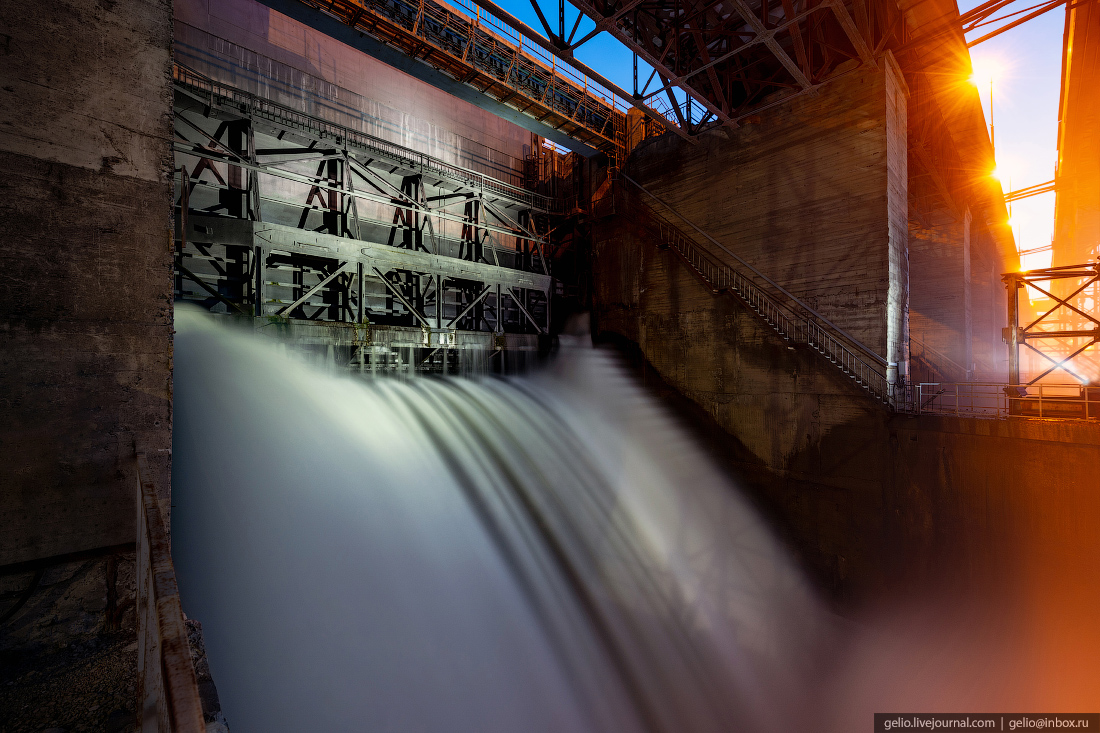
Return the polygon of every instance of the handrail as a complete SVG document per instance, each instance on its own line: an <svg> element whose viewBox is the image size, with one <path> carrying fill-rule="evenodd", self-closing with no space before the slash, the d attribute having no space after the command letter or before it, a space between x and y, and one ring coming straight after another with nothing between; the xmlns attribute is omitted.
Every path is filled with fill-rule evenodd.
<svg viewBox="0 0 1100 733"><path fill-rule="evenodd" d="M136 455L137 485L137 561L138 665L139 702L142 708L141 733L205 733L205 723L165 526L156 487L151 477L144 452Z"/></svg>
<svg viewBox="0 0 1100 733"><path fill-rule="evenodd" d="M301 112L293 108L212 79L174 61L173 66L173 81L195 97L201 94L208 94L210 106L216 106L215 96L243 106L254 114L288 126L314 130L320 135L340 139L357 147L394 159L410 168L443 176L464 185L489 191L539 210L557 213L563 207L556 199L521 188L487 175L360 131Z"/></svg>
<svg viewBox="0 0 1100 733"><path fill-rule="evenodd" d="M730 250L713 237L678 212L671 206L626 175L621 173L622 178L656 201L682 221L759 278L776 289L809 315L839 333L867 356L886 367L887 361L846 331L791 293Z"/></svg>
<svg viewBox="0 0 1100 733"><path fill-rule="evenodd" d="M942 352L930 346L921 338L910 331L910 359L912 360L915 356L912 348L913 344L918 344L921 349L921 359L939 371L945 366L955 370L956 374L967 375L971 372ZM935 360L930 362L924 357L924 353L929 355Z"/></svg>
<svg viewBox="0 0 1100 733"><path fill-rule="evenodd" d="M913 385L914 397L911 412L926 414L994 418L1024 418L1050 420L1100 420L1100 388L1083 386L1078 383L1039 383L1025 386L994 382L924 382Z"/></svg>
<svg viewBox="0 0 1100 733"><path fill-rule="evenodd" d="M756 275L790 298L789 303L781 304L753 280L726 264L718 261L668 219L640 200L634 200L631 213L643 213L642 220L635 219L639 226L647 227L655 237L678 254L715 292L732 291L784 338L808 345L826 357L881 401L891 405L895 404L895 385L889 382L879 366L885 366L885 361L770 279L760 273L693 224L697 231ZM624 174L626 180L674 213L672 209ZM842 335L850 344L834 335L834 329Z"/></svg>

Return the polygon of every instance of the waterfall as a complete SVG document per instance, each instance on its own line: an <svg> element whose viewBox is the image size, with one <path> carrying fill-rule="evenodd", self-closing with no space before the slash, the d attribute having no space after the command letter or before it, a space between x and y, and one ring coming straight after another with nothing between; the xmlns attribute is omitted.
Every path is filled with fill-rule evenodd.
<svg viewBox="0 0 1100 733"><path fill-rule="evenodd" d="M551 364L527 376L506 378L363 379L335 375L290 358L276 345L181 308L176 311L172 541L185 613L202 621L213 676L232 731L466 731L511 733L609 731L667 733L792 730L824 619L802 577L740 494L678 426L634 384L612 355L567 336Z"/></svg>

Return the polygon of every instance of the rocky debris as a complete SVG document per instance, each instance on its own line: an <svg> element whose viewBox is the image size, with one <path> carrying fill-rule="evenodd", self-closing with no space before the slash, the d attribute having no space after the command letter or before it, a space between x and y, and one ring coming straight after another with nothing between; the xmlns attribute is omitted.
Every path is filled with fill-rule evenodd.
<svg viewBox="0 0 1100 733"><path fill-rule="evenodd" d="M228 725L222 712L216 687L210 673L209 665L206 655L201 623L194 619L187 619L185 623L188 635L188 640L195 671L203 711L204 719L207 724L207 733L228 733Z"/></svg>
<svg viewBox="0 0 1100 733"><path fill-rule="evenodd" d="M130 733L136 728L137 644L134 605L135 589L133 552L62 563L37 571L0 576L0 615L8 611L26 594L26 601L0 627L0 733L40 733L59 730L68 733Z"/></svg>
<svg viewBox="0 0 1100 733"><path fill-rule="evenodd" d="M136 593L135 558L133 551L114 556L60 563L46 568L36 579L36 571L0 576L0 613L5 612L30 588L29 598L0 628L0 651L24 649L55 650L94 639L103 633L124 629L132 630L136 627L135 598Z"/></svg>
<svg viewBox="0 0 1100 733"><path fill-rule="evenodd" d="M60 730L66 733L130 733L136 728L137 643L135 633L131 630L104 634L57 650L38 648L0 652L0 733L41 733L45 730Z"/></svg>

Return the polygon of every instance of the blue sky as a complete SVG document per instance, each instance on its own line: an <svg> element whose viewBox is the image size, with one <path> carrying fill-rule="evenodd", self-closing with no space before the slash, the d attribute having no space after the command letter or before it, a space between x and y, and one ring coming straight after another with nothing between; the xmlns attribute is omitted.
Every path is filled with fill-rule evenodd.
<svg viewBox="0 0 1100 733"><path fill-rule="evenodd" d="M1064 9L1058 8L972 48L972 57L978 74L987 77L979 89L988 122L989 118L989 93L987 68L999 69L993 87L993 118L998 166L1005 192L1053 180L1057 149L1057 121L1060 86L1062 40L1065 16ZM1049 246L1053 231L1054 193L1049 193L1012 203L1012 221L1018 247L1021 251ZM1022 266L1026 269L1050 266L1050 251L1023 256ZM1028 7L1034 3L1017 1L1008 10L1013 11ZM963 12L978 4L977 0L968 0L959 7ZM971 38L981 36L979 30Z"/></svg>
<svg viewBox="0 0 1100 733"><path fill-rule="evenodd" d="M988 69L996 69L993 90L993 110L998 168L1006 192L1051 180L1054 176L1057 142L1057 120L1064 10L1058 8L972 48L972 54L977 74L986 77L979 89L988 124L990 95ZM1027 250L1049 246L1053 230L1054 193L1048 193L1012 204L1012 221L1018 249ZM632 54L605 32L583 46L576 53L577 57L629 92L633 86ZM541 30L541 23L528 0L498 0L500 5L536 29ZM1025 268L1050 266L1050 252L1045 251L1025 256L1022 263ZM540 6L553 25L557 23L557 4L551 0L540 0ZM1017 0L1005 12L1021 10L1035 3L1030 0ZM576 9L566 2L567 31L578 14ZM586 17L581 24L576 38L581 37L594 26ZM959 11L964 12L979 4L981 0L963 0ZM640 66L641 85L649 71L643 62ZM988 29L981 29L969 35L972 39L984 34Z"/></svg>

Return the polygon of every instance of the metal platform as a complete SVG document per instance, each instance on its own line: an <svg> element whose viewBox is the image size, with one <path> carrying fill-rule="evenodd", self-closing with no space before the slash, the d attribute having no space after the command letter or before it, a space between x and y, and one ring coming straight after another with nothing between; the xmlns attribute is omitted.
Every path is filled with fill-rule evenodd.
<svg viewBox="0 0 1100 733"><path fill-rule="evenodd" d="M218 317L279 343L291 357L332 372L366 376L387 376L408 377L425 374L450 375L505 374L522 373L536 362L539 352L539 337L532 334L478 332L346 323L242 317L224 314Z"/></svg>

